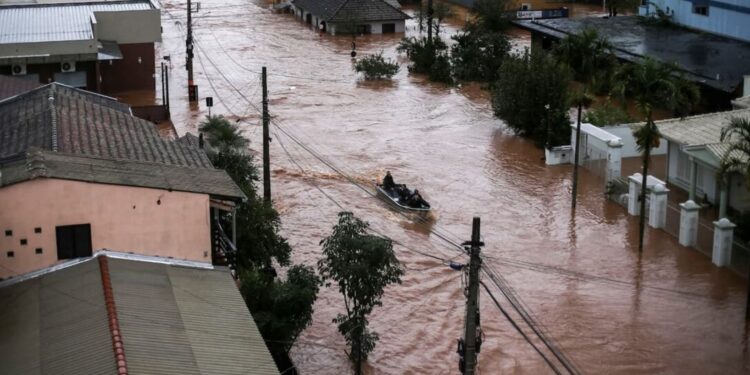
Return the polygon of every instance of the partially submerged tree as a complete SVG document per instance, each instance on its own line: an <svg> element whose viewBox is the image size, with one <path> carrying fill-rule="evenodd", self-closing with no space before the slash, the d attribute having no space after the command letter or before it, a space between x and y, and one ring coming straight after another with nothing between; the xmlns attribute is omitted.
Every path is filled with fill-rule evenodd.
<svg viewBox="0 0 750 375"><path fill-rule="evenodd" d="M428 75L429 79L433 81L447 83L452 83L451 67L447 51L448 47L440 38L434 38L431 43L427 38L420 38L411 37L407 38L403 38L397 48L397 52L406 53L412 62L408 68L410 72L415 73Z"/></svg>
<svg viewBox="0 0 750 375"><path fill-rule="evenodd" d="M492 31L496 32L503 31L510 27L510 23L511 19L508 12L510 10L512 2L509 0L475 0L472 11L476 19L477 25L487 31Z"/></svg>
<svg viewBox="0 0 750 375"><path fill-rule="evenodd" d="M394 61L390 59L384 59L382 50L379 53L367 56L356 62L354 66L354 70L359 73L363 73L365 79L370 80L391 79L399 70L399 65Z"/></svg>
<svg viewBox="0 0 750 375"><path fill-rule="evenodd" d="M378 334L367 329L368 317L375 307L382 305L381 300L385 287L392 284L401 282L401 277L404 273L396 256L390 239L367 234L368 223L357 218L350 212L340 212L338 222L333 228L333 232L321 242L324 257L318 262L319 271L324 280L335 281L344 298L346 314L340 314L334 319L334 323L338 323L338 330L345 338L350 348L348 355L355 364L356 374L361 374L361 366L375 346L378 339Z"/></svg>
<svg viewBox="0 0 750 375"><path fill-rule="evenodd" d="M527 49L523 55L513 55L506 58L499 69L498 79L493 88L492 103L494 114L502 119L516 134L530 138L540 145L555 146L568 143L570 132L568 112L570 105L570 100L568 92L570 83L570 73L566 66L557 62L550 54L540 49L534 49L530 53Z"/></svg>
<svg viewBox="0 0 750 375"><path fill-rule="evenodd" d="M504 33L498 32L486 31L474 23L470 23L459 33L451 37L456 43L451 46L451 61L454 75L457 79L475 81L482 81L494 84L498 77L498 70L503 61L507 57L511 47L508 38Z"/></svg>
<svg viewBox="0 0 750 375"><path fill-rule="evenodd" d="M623 100L628 99L633 101L645 119L645 123L633 132L636 139L637 148L642 154L642 182L640 195L639 252L643 249L645 222L645 202L647 187L647 178L651 152L652 148L660 146L660 133L653 119L653 112L655 108L660 107L667 108L680 113L687 114L698 101L699 97L698 87L685 81L675 64L662 63L656 60L647 57L639 63L623 65L615 76L616 82L614 90Z"/></svg>
<svg viewBox="0 0 750 375"><path fill-rule="evenodd" d="M554 53L561 62L567 64L573 73L573 79L580 83L580 89L573 95L573 99L578 109L577 115L576 144L574 158L572 193L572 207L576 208L580 147L580 131L582 116L582 109L591 103L591 94L589 90L590 86L596 82L606 78L616 65L616 60L612 52L612 47L606 38L600 36L595 29L585 29L579 34L572 34L561 40L555 48Z"/></svg>

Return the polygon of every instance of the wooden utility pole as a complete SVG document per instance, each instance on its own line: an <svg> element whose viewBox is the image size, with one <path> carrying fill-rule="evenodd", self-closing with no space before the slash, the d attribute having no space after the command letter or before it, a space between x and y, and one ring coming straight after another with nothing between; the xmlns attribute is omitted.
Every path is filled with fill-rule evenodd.
<svg viewBox="0 0 750 375"><path fill-rule="evenodd" d="M263 96L262 100L263 132L263 170L264 200L267 202L271 202L270 166L269 139L269 121L270 119L268 111L268 102L267 79L266 69L265 65L262 69L262 86Z"/></svg>
<svg viewBox="0 0 750 375"><path fill-rule="evenodd" d="M432 45L432 26L433 28L432 19L434 10L433 9L433 2L432 0L428 0L427 16L428 38L428 43Z"/></svg>
<svg viewBox="0 0 750 375"><path fill-rule="evenodd" d="M191 0L187 0L187 25L186 48L186 68L188 72L188 87L189 101L193 102L198 100L197 87L194 83L193 70L193 65L194 49L192 31L192 5Z"/></svg>
<svg viewBox="0 0 750 375"><path fill-rule="evenodd" d="M470 259L469 272L468 294L466 308L465 328L464 339L464 356L460 359L464 361L463 374L474 375L477 362L477 356L479 349L477 344L481 337L478 337L479 315L478 296L479 276L479 272L481 264L480 252L481 248L485 244L481 241L480 230L480 217L474 217L473 220L471 241L463 243L464 246L469 246Z"/></svg>

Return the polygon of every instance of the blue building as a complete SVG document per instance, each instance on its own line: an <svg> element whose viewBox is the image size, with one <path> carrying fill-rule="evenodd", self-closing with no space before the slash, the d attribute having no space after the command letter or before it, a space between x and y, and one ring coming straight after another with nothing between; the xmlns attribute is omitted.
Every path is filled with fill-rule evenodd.
<svg viewBox="0 0 750 375"><path fill-rule="evenodd" d="M687 27L750 42L750 1L745 0L646 0L647 5L640 6L639 13L643 15L653 14L657 12L657 7L667 15L671 17L672 21Z"/></svg>

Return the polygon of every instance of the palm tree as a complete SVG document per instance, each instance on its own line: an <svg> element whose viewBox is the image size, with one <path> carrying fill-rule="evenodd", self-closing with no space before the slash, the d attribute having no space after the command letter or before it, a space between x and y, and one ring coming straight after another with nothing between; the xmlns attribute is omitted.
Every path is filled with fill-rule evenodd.
<svg viewBox="0 0 750 375"><path fill-rule="evenodd" d="M720 142L729 142L729 148L722 157L719 172L719 177L725 180L730 173L744 173L746 180L746 184L750 190L750 119L746 118L738 118L736 117L731 119L729 125L721 130ZM750 321L750 276L748 279L748 294L746 304L746 320Z"/></svg>
<svg viewBox="0 0 750 375"><path fill-rule="evenodd" d="M675 64L669 63L662 63L647 56L641 63L624 65L615 75L615 85L614 90L623 100L628 99L632 100L645 118L645 124L633 131L638 151L642 153L643 158L642 183L640 197L639 252L642 252L645 226L645 205L647 185L647 180L651 149L660 145L660 133L653 119L653 110L656 106L665 107L682 116L689 113L700 97L698 89L695 85L684 80Z"/></svg>
<svg viewBox="0 0 750 375"><path fill-rule="evenodd" d="M719 174L723 179L731 173L736 172L745 174L747 180L747 184L750 188L750 119L736 117L731 119L729 125L722 130L720 138L721 142L729 142L729 148L722 158L720 167Z"/></svg>
<svg viewBox="0 0 750 375"><path fill-rule="evenodd" d="M578 174L580 135L582 109L590 104L592 100L589 91L594 84L607 79L617 63L612 52L612 46L605 37L599 35L597 31L589 28L584 30L579 34L572 34L561 40L555 49L555 55L572 70L574 80L580 83L581 87L573 97L578 109L577 114L576 143L574 158L572 197L572 206L574 210L576 205Z"/></svg>
<svg viewBox="0 0 750 375"><path fill-rule="evenodd" d="M249 142L242 134L242 132L237 124L231 122L222 116L208 116L199 126L199 131L204 134L210 147L216 152L239 151L244 151Z"/></svg>

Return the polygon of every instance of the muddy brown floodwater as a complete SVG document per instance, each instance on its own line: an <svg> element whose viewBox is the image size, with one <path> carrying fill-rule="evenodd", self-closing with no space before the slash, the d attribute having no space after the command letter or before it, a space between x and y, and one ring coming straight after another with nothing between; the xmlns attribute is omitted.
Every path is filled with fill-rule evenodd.
<svg viewBox="0 0 750 375"><path fill-rule="evenodd" d="M406 270L402 285L387 288L382 307L372 312L371 326L381 337L366 366L369 374L457 374L456 338L462 336L464 305L461 274L425 254L466 263L467 259L436 234L457 242L468 240L472 216L481 216L485 263L502 275L544 331L583 373L598 374L738 374L750 372L744 326L745 281L730 271L714 267L706 256L678 245L676 239L659 230L648 230L644 254L639 258L636 243L638 222L620 207L604 200L601 179L583 171L579 208L573 217L570 211L570 166L545 167L540 149L508 132L501 121L493 117L487 93L474 84L447 88L408 74L405 59L394 51L401 35L356 37L359 56L380 51L401 62L401 70L391 82L365 83L352 71L349 37L322 35L287 14L274 14L263 0L203 0L200 12L195 15L196 79L201 97L214 96L213 112L240 121L255 150L259 150L260 67L268 66L271 111L275 122L368 189L389 169L397 181L420 189L433 206L435 214L426 224L407 219L337 174L273 126L271 149L273 198L282 215L284 234L294 247L294 262L314 265L320 256L319 241L329 233L340 209L316 187L399 243L394 247ZM343 341L331 319L344 308L341 297L335 288L321 290L311 326L301 335L291 354L303 374L343 374L351 372ZM484 291L481 295L482 326L487 337L478 361L480 374L544 374L552 371L501 314ZM164 39L158 53L171 56L171 106L178 133L193 132L207 111L203 103L188 105L184 64L185 2L164 0ZM518 48L529 45L529 36L519 31L511 33ZM444 37L456 32L460 20L445 26ZM495 286L490 288L506 309L512 309ZM415 22L409 21L407 35L416 35ZM512 316L528 334L533 335L516 314Z"/></svg>

